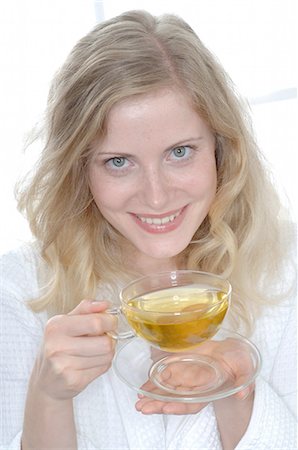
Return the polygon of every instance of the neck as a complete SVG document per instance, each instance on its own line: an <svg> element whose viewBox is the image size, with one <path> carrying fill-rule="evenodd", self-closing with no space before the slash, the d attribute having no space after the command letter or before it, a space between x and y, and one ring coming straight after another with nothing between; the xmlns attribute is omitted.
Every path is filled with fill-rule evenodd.
<svg viewBox="0 0 298 450"><path fill-rule="evenodd" d="M138 252L135 250L130 249L129 251L125 252L125 264L128 270L130 271L139 273L141 275L147 275L160 272L166 271L170 271L179 269L184 268L183 265L181 256L177 256L168 258L156 259L158 258L153 258L145 254Z"/></svg>

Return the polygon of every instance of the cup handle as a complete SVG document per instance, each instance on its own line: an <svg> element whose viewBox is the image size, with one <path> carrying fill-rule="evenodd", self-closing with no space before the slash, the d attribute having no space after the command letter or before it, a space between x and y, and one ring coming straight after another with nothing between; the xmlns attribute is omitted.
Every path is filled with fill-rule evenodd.
<svg viewBox="0 0 298 450"><path fill-rule="evenodd" d="M111 337L116 340L120 340L129 339L135 337L135 335L133 331L128 328L128 324L124 323L125 318L121 307L114 307L106 310L105 312L110 314L115 315L119 318L122 318L121 323L121 328L125 328L124 329L123 331L111 331L107 333Z"/></svg>

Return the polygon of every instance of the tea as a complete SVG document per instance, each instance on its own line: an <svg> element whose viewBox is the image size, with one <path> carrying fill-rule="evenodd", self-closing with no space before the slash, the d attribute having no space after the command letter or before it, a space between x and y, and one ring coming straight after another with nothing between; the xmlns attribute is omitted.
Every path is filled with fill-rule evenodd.
<svg viewBox="0 0 298 450"><path fill-rule="evenodd" d="M227 294L225 292L206 286L192 284L192 285L176 287L155 291L132 299L127 302L128 308L124 308L125 315L129 323L136 333L162 350L171 351L181 351L191 349L207 339L211 338L215 334L223 320L227 310L229 301Z"/></svg>

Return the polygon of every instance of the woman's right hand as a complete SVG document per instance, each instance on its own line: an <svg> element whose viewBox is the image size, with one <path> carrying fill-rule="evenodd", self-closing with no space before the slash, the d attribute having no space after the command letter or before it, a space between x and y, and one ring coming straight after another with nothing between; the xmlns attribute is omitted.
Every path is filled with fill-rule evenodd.
<svg viewBox="0 0 298 450"><path fill-rule="evenodd" d="M96 302L89 300L83 300L77 307L68 314L54 316L46 323L43 342L34 367L31 380L40 393L54 400L64 400L72 398L84 390L87 385L110 368L114 354L115 342L107 333L117 328L117 318L105 312L110 303L104 301Z"/></svg>

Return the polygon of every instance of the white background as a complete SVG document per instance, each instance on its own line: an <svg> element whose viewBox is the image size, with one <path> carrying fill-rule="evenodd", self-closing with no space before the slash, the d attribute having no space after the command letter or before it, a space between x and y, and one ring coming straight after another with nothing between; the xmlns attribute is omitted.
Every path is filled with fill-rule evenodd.
<svg viewBox="0 0 298 450"><path fill-rule="evenodd" d="M0 252L7 250L30 236L26 223L16 210L13 192L14 185L21 173L31 166L40 149L35 145L24 153L23 149L26 136L41 117L45 106L49 85L53 75L77 40L94 26L96 22L129 9L146 9L155 14L167 12L175 13L187 20L207 46L215 53L234 81L238 89L250 102L258 141L268 160L285 203L289 200L294 217L297 218L297 156L298 148L297 131L298 119L297 92L297 32L298 26L296 0L290 0L147 0L109 0L103 1L83 0L2 0L0 7L0 45L1 59L0 82L0 124L1 136L0 159L0 194L1 210L0 233Z"/></svg>

